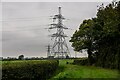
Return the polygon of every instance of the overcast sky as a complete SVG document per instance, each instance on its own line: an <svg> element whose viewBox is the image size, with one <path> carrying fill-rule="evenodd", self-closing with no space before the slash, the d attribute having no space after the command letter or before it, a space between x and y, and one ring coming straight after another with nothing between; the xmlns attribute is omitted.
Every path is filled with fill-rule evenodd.
<svg viewBox="0 0 120 80"><path fill-rule="evenodd" d="M71 46L71 43L69 43L70 38L75 31L76 30L77 30L84 19L87 19L95 17L97 12L98 7L96 7L103 3L101 2L78 2L72 3L74 2L59 3L53 2L55 3L50 2L46 3L47 2L42 3L44 2L3 2L2 5L2 18L3 22L2 33L2 56L5 57L17 57L21 54L25 55L25 57L46 57L47 53L47 48L45 47L49 44L51 44L52 45L54 40L51 40L51 38L47 36L55 32L55 30L51 30L50 33L46 28L51 27L49 26L48 25L53 22L52 21L50 18L50 16L52 16L58 13L58 7L61 6L62 8L62 13L63 15L66 19L63 24L67 27L72 29L73 30L68 30L64 32L69 36L66 40L71 54L73 56L75 56L73 49ZM86 54L79 53L79 54L77 53L78 56L86 56ZM109 3L104 3L105 5Z"/></svg>

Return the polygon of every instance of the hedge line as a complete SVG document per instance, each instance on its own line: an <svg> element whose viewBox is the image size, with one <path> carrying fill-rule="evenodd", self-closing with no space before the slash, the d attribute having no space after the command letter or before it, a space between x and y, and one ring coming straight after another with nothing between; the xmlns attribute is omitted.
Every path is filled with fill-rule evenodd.
<svg viewBox="0 0 120 80"><path fill-rule="evenodd" d="M60 63L56 60L49 60L51 61L45 60L41 60L43 61L37 60L28 60L30 61L24 60L26 61L3 61L2 66L2 80L21 80L25 79L32 80L30 79L34 80L32 79L37 80L44 80L48 78L50 78L50 76L54 73L57 68L59 64Z"/></svg>
<svg viewBox="0 0 120 80"><path fill-rule="evenodd" d="M73 63L73 64L82 65L88 65L88 59L84 58L86 59L75 59Z"/></svg>
<svg viewBox="0 0 120 80"><path fill-rule="evenodd" d="M116 60L116 64L115 61L113 61L109 60L107 64L107 59L106 62L105 60L103 64L103 61L101 61L97 62L99 61L94 61L96 62L92 64L92 65L100 67L114 69L118 69L118 66L120 66ZM88 59L75 59L73 63L73 64L82 65L89 65ZM105 66L100 66L103 65ZM111 59L112 59L112 58L111 57Z"/></svg>

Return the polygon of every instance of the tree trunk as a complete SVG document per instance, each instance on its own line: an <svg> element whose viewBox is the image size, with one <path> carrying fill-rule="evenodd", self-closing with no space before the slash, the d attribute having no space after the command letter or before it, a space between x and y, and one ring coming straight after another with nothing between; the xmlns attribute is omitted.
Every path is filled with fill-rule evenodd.
<svg viewBox="0 0 120 80"><path fill-rule="evenodd" d="M88 56L88 65L92 65L92 53L90 49L87 50Z"/></svg>

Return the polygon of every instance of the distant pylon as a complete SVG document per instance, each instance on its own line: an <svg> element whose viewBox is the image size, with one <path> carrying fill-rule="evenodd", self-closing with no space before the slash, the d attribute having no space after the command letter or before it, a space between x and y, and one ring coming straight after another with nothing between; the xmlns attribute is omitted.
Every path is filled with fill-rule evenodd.
<svg viewBox="0 0 120 80"><path fill-rule="evenodd" d="M53 19L53 23L49 25L51 25L52 26L48 28L51 29L55 29L58 31L50 36L54 38L54 43L53 43L51 51L50 56L53 56L59 58L65 58L71 55L70 54L65 38L66 37L68 36L66 35L65 35L63 30L65 29L69 29L63 25L62 20L65 19L62 15L61 12L61 7L59 7L59 14L58 15L54 15ZM56 24L55 22L56 20Z"/></svg>
<svg viewBox="0 0 120 80"><path fill-rule="evenodd" d="M50 45L48 45L47 48L47 57L51 56L50 55L50 48L51 50Z"/></svg>

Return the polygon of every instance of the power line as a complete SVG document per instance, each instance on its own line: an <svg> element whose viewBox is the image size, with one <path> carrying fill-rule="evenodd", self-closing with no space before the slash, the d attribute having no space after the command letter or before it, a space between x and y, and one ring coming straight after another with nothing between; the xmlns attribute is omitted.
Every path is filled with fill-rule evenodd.
<svg viewBox="0 0 120 80"><path fill-rule="evenodd" d="M28 17L29 18L9 18L4 20L3 18L0 22L7 22L20 21L33 21L34 20L35 22L35 19L40 21L42 19L40 18L45 18L43 17L30 17L32 18ZM46 18L46 20L47 20L47 19Z"/></svg>

